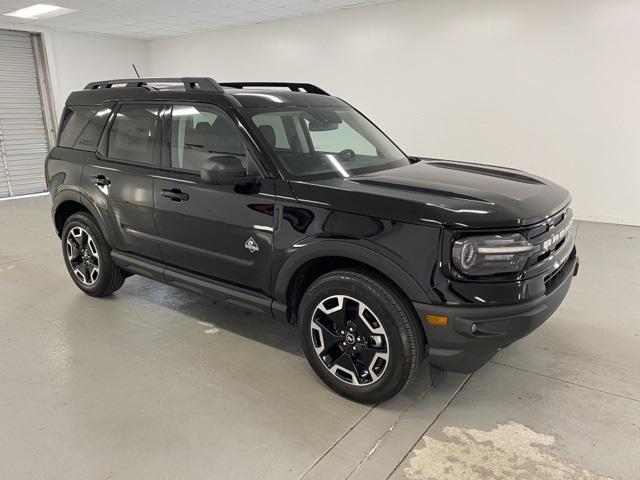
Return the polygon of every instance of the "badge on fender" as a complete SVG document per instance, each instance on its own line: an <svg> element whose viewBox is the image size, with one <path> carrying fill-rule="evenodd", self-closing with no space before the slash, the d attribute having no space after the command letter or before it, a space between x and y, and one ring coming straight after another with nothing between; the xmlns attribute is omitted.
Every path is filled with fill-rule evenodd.
<svg viewBox="0 0 640 480"><path fill-rule="evenodd" d="M259 251L259 247L257 243L253 238L254 237L250 237L245 243L245 248L246 248L252 253L256 253L254 252Z"/></svg>

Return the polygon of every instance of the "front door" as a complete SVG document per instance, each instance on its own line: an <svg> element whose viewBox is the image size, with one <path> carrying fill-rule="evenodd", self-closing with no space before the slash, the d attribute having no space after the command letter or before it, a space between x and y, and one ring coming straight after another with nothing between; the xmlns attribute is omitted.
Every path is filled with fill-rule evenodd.
<svg viewBox="0 0 640 480"><path fill-rule="evenodd" d="M205 160L216 155L231 155L240 157L251 170L251 159L239 130L223 110L211 105L174 105L168 118L170 126L165 131L169 139L169 157L155 178L154 194L157 225L162 255L169 268L175 267L269 295L271 258L273 238L273 207L275 198L272 180L262 178L258 186L214 185L203 183L200 179L200 169Z"/></svg>

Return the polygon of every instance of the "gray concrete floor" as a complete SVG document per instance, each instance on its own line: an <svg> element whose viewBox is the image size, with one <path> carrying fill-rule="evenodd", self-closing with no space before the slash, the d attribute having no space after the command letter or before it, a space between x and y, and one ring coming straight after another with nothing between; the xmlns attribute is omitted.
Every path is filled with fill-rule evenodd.
<svg viewBox="0 0 640 480"><path fill-rule="evenodd" d="M0 201L0 479L161 479L244 478L305 479L538 479L640 479L640 317L635 302L640 296L640 228L580 222L577 231L582 267L568 298L555 315L536 332L505 350L473 376L449 374L444 384L432 388L426 368L408 390L387 403L370 408L347 401L330 392L313 374L298 349L296 331L290 326L138 277L129 278L122 289L108 299L93 299L80 292L68 278L49 216L49 197Z"/></svg>

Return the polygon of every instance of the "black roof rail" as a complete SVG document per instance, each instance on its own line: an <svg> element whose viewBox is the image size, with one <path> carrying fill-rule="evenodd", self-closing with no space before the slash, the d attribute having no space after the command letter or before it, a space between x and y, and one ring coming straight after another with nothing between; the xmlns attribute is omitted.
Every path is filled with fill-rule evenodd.
<svg viewBox="0 0 640 480"><path fill-rule="evenodd" d="M83 90L94 90L98 89L111 88L115 86L124 85L124 87L149 87L149 84L156 83L172 83L183 84L186 91L198 91L214 93L223 93L223 90L217 82L211 78L205 77L181 77L177 78L143 78L121 79L117 79L88 83Z"/></svg>
<svg viewBox="0 0 640 480"><path fill-rule="evenodd" d="M239 88L240 89L247 87L284 87L289 89L294 92L298 92L303 91L309 93L324 95L329 95L329 93L319 87L312 84L306 83L273 82L225 82L218 85L225 87Z"/></svg>

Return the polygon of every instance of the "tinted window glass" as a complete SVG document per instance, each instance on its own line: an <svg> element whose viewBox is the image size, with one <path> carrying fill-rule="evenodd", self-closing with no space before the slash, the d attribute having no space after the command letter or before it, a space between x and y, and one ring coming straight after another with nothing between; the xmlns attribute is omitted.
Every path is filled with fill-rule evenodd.
<svg viewBox="0 0 640 480"><path fill-rule="evenodd" d="M99 108L98 106L69 106L66 110L61 127L59 142L60 147L72 148L89 151L94 151L102 131L111 111L110 107Z"/></svg>
<svg viewBox="0 0 640 480"><path fill-rule="evenodd" d="M281 164L291 177L303 179L318 179L355 176L409 165L410 161L383 133L364 117L352 108L340 107L283 107L266 110L262 108L248 109L252 120L264 138L273 148Z"/></svg>
<svg viewBox="0 0 640 480"><path fill-rule="evenodd" d="M311 125L309 120L305 119L307 129L309 129L309 133L315 150L320 152L337 153L346 150L353 150L356 154L376 156L376 147L362 135L345 122L339 123L337 127L333 130L325 131L314 131L308 127Z"/></svg>
<svg viewBox="0 0 640 480"><path fill-rule="evenodd" d="M245 148L238 130L228 119L215 109L196 106L177 105L173 107L171 127L171 161L172 167L199 172L203 163L210 157L230 155L245 158Z"/></svg>
<svg viewBox="0 0 640 480"><path fill-rule="evenodd" d="M277 113L265 113L263 114L256 115L252 118L255 124L263 135L271 147L290 149L290 144L286 134L282 115Z"/></svg>
<svg viewBox="0 0 640 480"><path fill-rule="evenodd" d="M152 164L154 152L158 146L159 115L160 107L153 105L124 105L119 109L109 135L108 154L110 158L125 160L139 163Z"/></svg>

